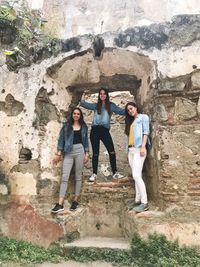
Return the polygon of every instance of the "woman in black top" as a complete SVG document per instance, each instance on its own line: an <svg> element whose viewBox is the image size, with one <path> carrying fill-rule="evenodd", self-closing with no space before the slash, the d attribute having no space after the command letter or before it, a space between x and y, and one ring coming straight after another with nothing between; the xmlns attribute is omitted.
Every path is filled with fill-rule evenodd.
<svg viewBox="0 0 200 267"><path fill-rule="evenodd" d="M89 158L88 133L88 129L86 124L84 121L82 112L80 108L77 107L72 110L69 120L63 126L60 132L58 141L57 152L53 160L53 164L57 164L61 159L62 154L64 155L63 164L62 178L60 188L59 198L59 202L51 209L52 213L56 213L64 210L64 206L63 206L65 194L66 194L70 172L74 162L75 164L75 177L76 181L75 186L75 195L74 200L71 205L70 210L76 210L78 206L79 197L81 189L82 181L82 174L83 164L87 162Z"/></svg>

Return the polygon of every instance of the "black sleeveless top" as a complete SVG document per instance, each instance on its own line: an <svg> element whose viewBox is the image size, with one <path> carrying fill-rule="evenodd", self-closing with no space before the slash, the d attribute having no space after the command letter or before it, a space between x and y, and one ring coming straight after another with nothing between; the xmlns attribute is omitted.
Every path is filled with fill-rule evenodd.
<svg viewBox="0 0 200 267"><path fill-rule="evenodd" d="M81 129L79 130L74 130L74 133L73 144L78 144L82 143Z"/></svg>

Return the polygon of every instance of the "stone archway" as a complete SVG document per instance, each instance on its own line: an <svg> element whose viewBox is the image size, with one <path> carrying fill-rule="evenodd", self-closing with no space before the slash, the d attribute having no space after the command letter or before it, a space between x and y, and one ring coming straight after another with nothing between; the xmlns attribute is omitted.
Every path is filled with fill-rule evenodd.
<svg viewBox="0 0 200 267"><path fill-rule="evenodd" d="M85 90L93 93L97 92L100 86L107 86L110 91L130 91L143 106L148 99L147 93L148 95L151 83L157 78L155 63L146 56L126 50L111 48L105 48L99 58L95 58L92 51L88 50L75 54L64 59L58 63L52 66L47 69L47 74L58 84L61 89L65 88L69 90L69 92L74 93L77 95Z"/></svg>
<svg viewBox="0 0 200 267"><path fill-rule="evenodd" d="M66 98L65 111L69 111L74 106L78 105L81 96L83 92L87 92L88 95L92 95L98 92L99 88L102 86L106 86L113 95L111 98L115 102L116 100L121 107L124 107L128 100L135 99L140 106L152 117L152 93L151 86L157 77L156 76L156 68L155 63L147 57L131 51L105 47L100 57L95 57L92 50L87 50L80 53L74 54L66 58L47 69L47 73L45 76L45 82L53 83L56 96L62 103ZM114 117L112 122L111 133L114 137L116 151L119 171L123 171L127 177L127 175L131 176L126 157L126 153L124 147L125 142L124 127L124 119L119 116L112 116ZM102 149L102 166L101 173L105 173L109 169L108 160L106 160L106 152ZM151 198L154 198L157 191L153 184L152 179L147 179L150 188ZM85 111L87 124L91 124L91 112ZM150 167L151 172L146 172L145 176L154 177L155 175L154 167ZM65 117L66 113L60 108L60 115ZM148 166L151 165L152 157L151 155L148 159ZM91 171L90 169L86 169L85 174L89 175ZM101 179L106 180L105 175L101 175ZM88 99L92 101L93 97Z"/></svg>

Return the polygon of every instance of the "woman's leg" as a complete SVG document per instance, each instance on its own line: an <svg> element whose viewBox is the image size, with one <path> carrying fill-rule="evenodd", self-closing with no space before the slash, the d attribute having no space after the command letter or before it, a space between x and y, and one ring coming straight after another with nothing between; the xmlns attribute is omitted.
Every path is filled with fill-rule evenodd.
<svg viewBox="0 0 200 267"><path fill-rule="evenodd" d="M67 189L68 183L70 172L72 168L74 159L73 158L73 157L70 152L70 154L66 154L63 161L62 179L61 181L59 197L59 204L62 205L64 201L64 199Z"/></svg>
<svg viewBox="0 0 200 267"><path fill-rule="evenodd" d="M75 155L75 196L74 200L78 202L78 198L80 194L81 190L82 180L82 172L83 168L84 154L84 150L82 144L75 145L74 153Z"/></svg>
<svg viewBox="0 0 200 267"><path fill-rule="evenodd" d="M90 135L90 137L92 148L93 155L92 158L92 163L93 173L96 174L97 174L98 165L99 153L100 142L99 133L99 128L98 126L96 127L92 127Z"/></svg>
<svg viewBox="0 0 200 267"><path fill-rule="evenodd" d="M129 153L128 155L129 159L129 163L131 167L132 171L132 175L135 181L136 193L137 202L140 195L140 197L141 203L145 204L148 202L147 199L146 187L142 178L142 172L143 166L146 156L146 155L143 157L140 156L140 148L134 148L134 147L129 149Z"/></svg>
<svg viewBox="0 0 200 267"><path fill-rule="evenodd" d="M101 133L100 138L105 146L109 154L110 163L113 174L115 174L117 170L116 161L116 156L114 148L114 144L112 138L108 129L104 127L102 127L102 129Z"/></svg>
<svg viewBox="0 0 200 267"><path fill-rule="evenodd" d="M129 164L131 168L133 174L133 168L134 168L133 164L134 160L134 155L133 151L129 151L128 154L128 158ZM135 181L135 203L136 203L141 201L141 197L139 189L137 184Z"/></svg>

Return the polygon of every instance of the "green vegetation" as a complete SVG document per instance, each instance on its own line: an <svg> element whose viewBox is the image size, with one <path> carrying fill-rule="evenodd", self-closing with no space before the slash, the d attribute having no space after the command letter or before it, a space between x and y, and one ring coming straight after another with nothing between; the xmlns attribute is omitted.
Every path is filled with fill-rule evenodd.
<svg viewBox="0 0 200 267"><path fill-rule="evenodd" d="M131 248L131 255L135 262L137 266L150 267L150 266L163 267L176 267L180 266L183 267L195 267L200 266L200 254L197 248L193 247L180 246L177 240L173 242L166 239L164 235L153 234L149 235L148 239L149 240L145 241L138 235L136 233L132 241Z"/></svg>
<svg viewBox="0 0 200 267"><path fill-rule="evenodd" d="M17 41L19 45L24 46L35 44L38 40L39 41L43 32L43 27L46 21L42 17L39 11L30 11L25 1L22 1L20 5L19 6L18 0L14 0L16 1L3 1L3 4L0 5L0 21L3 20L8 22L16 28L17 34Z"/></svg>
<svg viewBox="0 0 200 267"><path fill-rule="evenodd" d="M62 253L58 248L56 249L46 249L42 247L34 245L24 241L16 241L18 240L7 238L9 237L0 236L0 246L1 250L0 257L0 262L10 262L21 263L27 266L26 264L29 263L41 263L46 261L55 262L59 262L62 258Z"/></svg>
<svg viewBox="0 0 200 267"><path fill-rule="evenodd" d="M42 16L40 12L35 10L31 11L25 1L13 0L15 1L3 1L0 5L0 30L1 28L5 37L3 41L5 45L9 45L9 50L5 50L4 53L7 59L7 64L10 70L14 70L21 66L29 66L39 50L43 49L49 51L49 46L53 39L51 36L44 34L44 27L46 20Z"/></svg>
<svg viewBox="0 0 200 267"><path fill-rule="evenodd" d="M97 261L97 260L102 261L111 262L114 266L153 267L195 267L200 266L200 254L196 247L180 247L177 241L172 242L167 240L165 236L156 234L150 235L148 239L144 240L137 234L135 234L131 243L131 250L102 249L92 248L74 248L76 247L66 249L54 246L48 249L33 245L27 242L22 241L18 241L1 236L0 241L1 252L0 255L0 262L13 262L23 264L25 267L27 263L41 263L46 261L51 262L55 262L71 260L82 262Z"/></svg>

